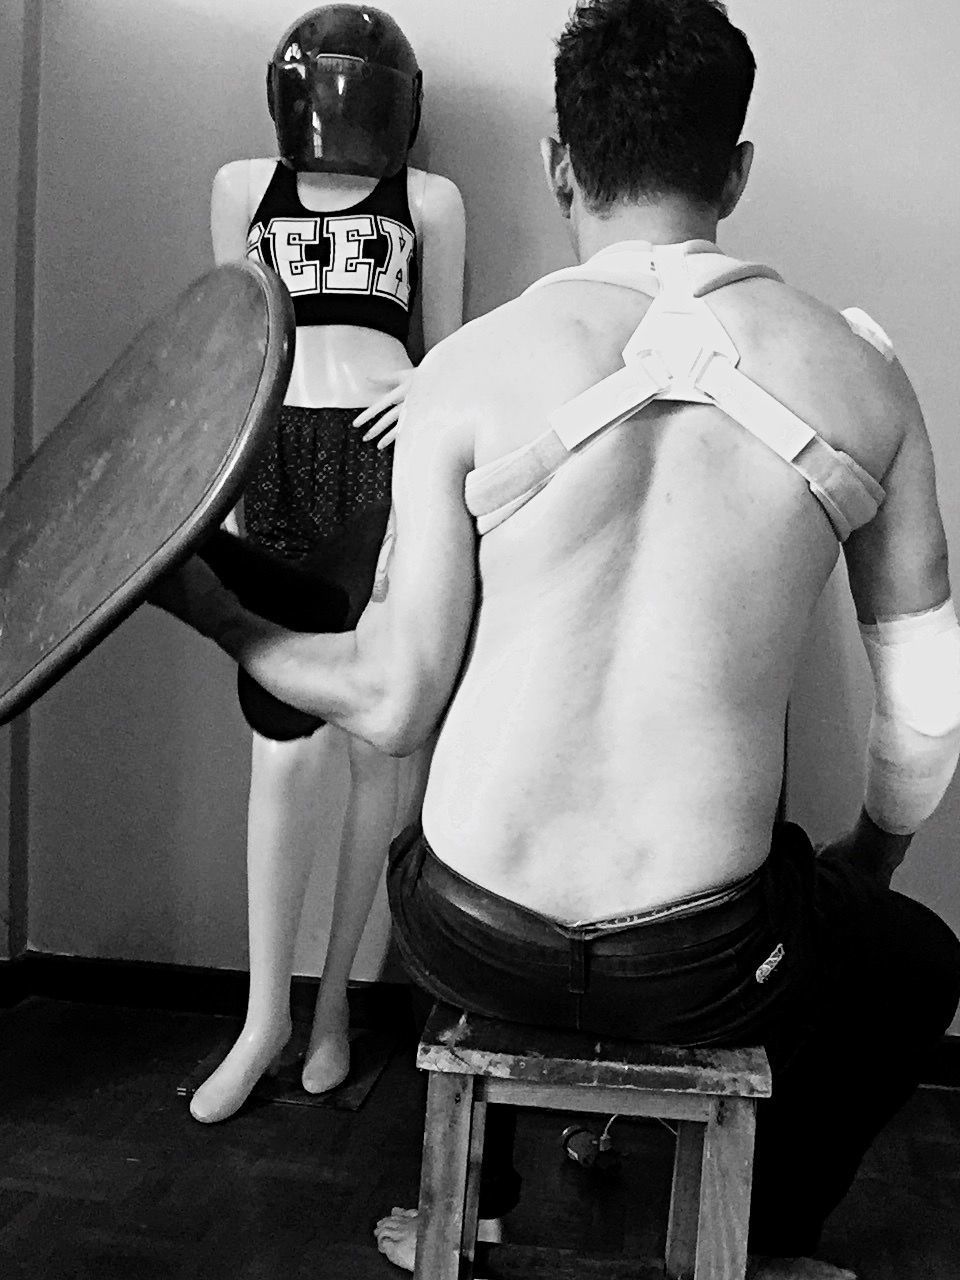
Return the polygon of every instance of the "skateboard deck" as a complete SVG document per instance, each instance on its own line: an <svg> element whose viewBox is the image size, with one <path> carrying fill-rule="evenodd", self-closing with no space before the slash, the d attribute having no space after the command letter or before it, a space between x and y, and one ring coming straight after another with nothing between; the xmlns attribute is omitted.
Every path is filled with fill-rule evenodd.
<svg viewBox="0 0 960 1280"><path fill-rule="evenodd" d="M219 524L237 500L250 467L283 401L293 356L294 322L290 300L279 279L253 263L225 265L200 278L162 315L146 327L20 469L0 498L0 725L11 719L49 688L142 602L153 581L181 561Z"/></svg>

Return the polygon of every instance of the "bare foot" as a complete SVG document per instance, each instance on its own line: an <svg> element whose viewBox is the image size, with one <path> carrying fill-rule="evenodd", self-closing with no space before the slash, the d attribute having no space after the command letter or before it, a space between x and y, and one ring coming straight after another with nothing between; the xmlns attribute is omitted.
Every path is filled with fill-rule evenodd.
<svg viewBox="0 0 960 1280"><path fill-rule="evenodd" d="M858 1280L854 1272L814 1259L804 1258L768 1257L758 1255L751 1256L747 1270L747 1280Z"/></svg>
<svg viewBox="0 0 960 1280"><path fill-rule="evenodd" d="M343 999L337 1002L330 1011L318 1009L314 1019L301 1077L303 1088L311 1094L319 1094L332 1090L348 1077L350 1066L349 1026L349 1007L345 992Z"/></svg>
<svg viewBox="0 0 960 1280"><path fill-rule="evenodd" d="M227 1119L240 1109L263 1074L276 1073L282 1051L290 1036L289 1023L272 1035L242 1033L222 1063L195 1092L190 1103L190 1111L193 1117L202 1123L215 1123Z"/></svg>
<svg viewBox="0 0 960 1280"><path fill-rule="evenodd" d="M418 1219L418 1210L394 1207L389 1215L381 1219L377 1224L374 1232L379 1250L395 1265L412 1273L415 1265ZM502 1242L503 1235L502 1224L499 1219L480 1219L478 1223L477 1240L484 1243L497 1244Z"/></svg>

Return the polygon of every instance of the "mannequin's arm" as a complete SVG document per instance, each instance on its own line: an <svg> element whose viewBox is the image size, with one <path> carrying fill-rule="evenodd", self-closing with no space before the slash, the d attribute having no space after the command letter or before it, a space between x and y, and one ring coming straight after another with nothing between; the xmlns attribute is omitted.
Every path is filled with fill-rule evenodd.
<svg viewBox="0 0 960 1280"><path fill-rule="evenodd" d="M421 305L424 351L428 352L462 325L466 233L464 205L458 188L448 179L437 174L417 173L411 176L411 206L421 245ZM354 426L367 429L363 438L369 440L379 437L378 448L385 448L394 441L402 405L411 385L413 372L404 372L391 382L386 391L355 420Z"/></svg>
<svg viewBox="0 0 960 1280"><path fill-rule="evenodd" d="M466 229L464 205L458 188L446 177L427 173L421 208L422 230L422 306L424 349L426 353L461 326L463 319L463 302Z"/></svg>
<svg viewBox="0 0 960 1280"><path fill-rule="evenodd" d="M215 263L219 265L227 262L242 261L245 255L248 231L252 215L268 185L275 161L262 159L250 159L230 162L222 167L215 176L211 196L210 216L211 238Z"/></svg>
<svg viewBox="0 0 960 1280"><path fill-rule="evenodd" d="M254 190L258 204L269 178L271 162L260 160L241 160L227 163L216 174L212 188L210 214L211 238L215 263L219 266L225 263L242 261L245 255L248 230L252 209L250 202ZM223 521L224 527L234 534L239 533L238 508L234 508Z"/></svg>

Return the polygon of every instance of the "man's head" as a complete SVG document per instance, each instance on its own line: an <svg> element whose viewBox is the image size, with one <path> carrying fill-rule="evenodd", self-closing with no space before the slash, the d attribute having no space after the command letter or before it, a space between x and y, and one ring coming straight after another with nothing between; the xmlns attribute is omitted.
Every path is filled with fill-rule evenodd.
<svg viewBox="0 0 960 1280"><path fill-rule="evenodd" d="M732 25L720 0L580 0L559 40L556 62L556 103L560 148L552 148L552 170L566 157L585 209L592 215L607 216L622 206L678 198L724 217L736 202L749 168L749 147L737 148L755 75L755 62L744 34Z"/></svg>

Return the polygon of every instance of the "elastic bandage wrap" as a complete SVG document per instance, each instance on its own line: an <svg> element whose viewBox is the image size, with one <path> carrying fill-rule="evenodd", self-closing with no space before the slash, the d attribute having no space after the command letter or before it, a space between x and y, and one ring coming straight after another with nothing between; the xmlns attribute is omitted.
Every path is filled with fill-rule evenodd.
<svg viewBox="0 0 960 1280"><path fill-rule="evenodd" d="M924 612L859 627L873 675L876 695L868 740L865 810L878 827L893 834L912 834L935 811L953 775L960 755L960 629L952 598L942 605Z"/></svg>

